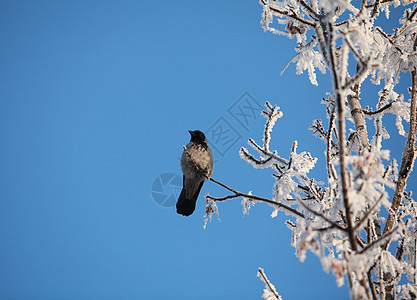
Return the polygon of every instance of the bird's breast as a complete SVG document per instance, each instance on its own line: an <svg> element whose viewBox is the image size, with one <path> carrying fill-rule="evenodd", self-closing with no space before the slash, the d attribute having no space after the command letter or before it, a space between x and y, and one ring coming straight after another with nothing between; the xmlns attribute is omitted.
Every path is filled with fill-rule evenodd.
<svg viewBox="0 0 417 300"><path fill-rule="evenodd" d="M187 151L188 152L184 151L181 158L181 166L183 173L186 177L194 177L199 176L204 177L203 172L204 172L206 176L211 176L212 171L213 167L213 157L211 152L205 147L201 145L197 144L188 144L186 147Z"/></svg>

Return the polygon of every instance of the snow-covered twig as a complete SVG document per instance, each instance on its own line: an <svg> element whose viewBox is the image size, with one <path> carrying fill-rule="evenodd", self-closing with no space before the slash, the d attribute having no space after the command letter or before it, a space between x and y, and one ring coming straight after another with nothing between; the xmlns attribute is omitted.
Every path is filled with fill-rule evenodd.
<svg viewBox="0 0 417 300"><path fill-rule="evenodd" d="M304 214L303 214L295 209L284 204L276 202L266 198L254 195L246 194L247 193L242 193L218 181L211 177L209 180L214 182L215 183L232 192L234 195L218 198L207 195L207 197L214 200L215 201L222 201L238 197L243 197L252 199L258 201L264 202L272 205L277 207L277 208L285 210L294 214L300 217L304 218Z"/></svg>
<svg viewBox="0 0 417 300"><path fill-rule="evenodd" d="M391 210L386 225L384 229L384 233L388 232L393 228L395 221L395 216L398 211L399 207L401 203L406 186L408 177L413 168L416 157L416 150L415 141L417 121L417 80L416 67L411 73L412 77L411 102L411 107L410 126L406 146L403 153L401 165L399 175L395 192L392 203ZM388 246L388 242L386 246Z"/></svg>
<svg viewBox="0 0 417 300"><path fill-rule="evenodd" d="M265 287L264 292L262 296L265 300L282 300L282 298L277 292L274 285L269 281L265 274L263 269L261 268L258 269L258 274L257 274L265 284Z"/></svg>

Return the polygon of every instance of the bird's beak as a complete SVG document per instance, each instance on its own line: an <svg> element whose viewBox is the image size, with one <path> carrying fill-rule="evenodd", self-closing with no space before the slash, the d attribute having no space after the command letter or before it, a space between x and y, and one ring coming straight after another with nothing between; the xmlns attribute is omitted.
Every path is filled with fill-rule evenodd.
<svg viewBox="0 0 417 300"><path fill-rule="evenodd" d="M195 135L194 134L194 132L190 130L187 131L190 133L191 136Z"/></svg>

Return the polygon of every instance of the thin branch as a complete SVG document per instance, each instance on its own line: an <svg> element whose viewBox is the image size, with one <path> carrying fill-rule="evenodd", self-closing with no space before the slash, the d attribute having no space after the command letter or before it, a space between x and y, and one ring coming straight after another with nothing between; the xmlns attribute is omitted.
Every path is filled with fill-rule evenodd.
<svg viewBox="0 0 417 300"><path fill-rule="evenodd" d="M375 18L378 12L380 3L380 0L376 0L373 6L371 17L372 19Z"/></svg>
<svg viewBox="0 0 417 300"><path fill-rule="evenodd" d="M248 144L252 146L254 148L259 152L265 155L270 156L282 163L284 164L288 164L288 162L287 160L280 157L273 152L267 151L266 151L257 144L254 140L250 138L248 141Z"/></svg>
<svg viewBox="0 0 417 300"><path fill-rule="evenodd" d="M321 16L317 13L303 0L297 0L301 5L301 6L305 8L307 15L312 19L316 21L320 20L321 18Z"/></svg>
<svg viewBox="0 0 417 300"><path fill-rule="evenodd" d="M269 6L269 9L274 12L282 15L287 16L297 21L306 25L314 27L315 23L309 21L299 16L294 12L290 13L287 11L282 11L274 7L269 4L264 0L261 0L262 4L265 6Z"/></svg>
<svg viewBox="0 0 417 300"><path fill-rule="evenodd" d="M372 299L374 300L378 300L377 295L374 283L372 277L372 270L375 266L377 264L373 263L375 264L367 271L367 275L368 283L370 287L372 294Z"/></svg>
<svg viewBox="0 0 417 300"><path fill-rule="evenodd" d="M363 253L369 249L372 248L377 245L381 244L384 240L389 238L391 235L397 231L398 227L395 227L394 229L386 233L385 233L380 237L376 240L369 244L364 248L358 252L358 254L362 254Z"/></svg>
<svg viewBox="0 0 417 300"><path fill-rule="evenodd" d="M352 52L358 61L363 65L366 63L362 58L360 55L351 43L351 41L346 37L347 33L340 31L344 36L344 39L349 48Z"/></svg>
<svg viewBox="0 0 417 300"><path fill-rule="evenodd" d="M353 224L349 200L347 181L346 167L346 163L345 159L346 155L345 128L345 123L344 108L340 89L340 85L337 71L336 70L336 55L334 50L335 46L333 24L329 24L330 63L331 71L333 79L334 88L334 92L336 95L336 103L338 122L339 140L340 150L339 148L340 169L340 173L342 188L342 194L345 208L345 212L347 224L347 230L351 247L355 252L357 249L357 245L353 228Z"/></svg>
<svg viewBox="0 0 417 300"><path fill-rule="evenodd" d="M238 191L218 181L211 177L210 176L209 180L221 186L226 189L235 194L232 198L232 196L228 197L228 196L221 198L216 198L209 196L207 196L215 201L222 201L230 199L239 197L243 197L253 199L259 201L265 202L269 204L271 204L280 208L286 210L303 218L305 218L304 214L303 214L295 209L284 204L276 202L272 200L258 196L254 195L246 194Z"/></svg>
<svg viewBox="0 0 417 300"><path fill-rule="evenodd" d="M394 48L402 54L403 54L403 51L397 46L395 44L389 36L384 32L382 30L380 27L376 27L376 30L384 37L394 46Z"/></svg>
<svg viewBox="0 0 417 300"><path fill-rule="evenodd" d="M360 228L363 223L367 220L371 213L375 210L378 205L382 200L384 195L384 192L369 210L356 226L354 228L355 231Z"/></svg>
<svg viewBox="0 0 417 300"><path fill-rule="evenodd" d="M348 80L347 81L343 87L342 85L342 89L347 89L357 84L362 80L363 76L365 76L368 69L368 66L370 59L369 57L365 62L361 63L362 64L360 67L360 68L354 76Z"/></svg>
<svg viewBox="0 0 417 300"><path fill-rule="evenodd" d="M327 138L326 136L327 141L327 145L326 149L327 155L327 167L328 177L331 178L331 142L333 142L332 137L332 131L334 126L335 114L334 112L333 112L330 117L329 124L329 128L327 132Z"/></svg>
<svg viewBox="0 0 417 300"><path fill-rule="evenodd" d="M415 7L413 11L409 16L403 26L399 29L399 30L400 35L403 31L404 32L407 27L412 21L412 20L417 13L417 7Z"/></svg>
<svg viewBox="0 0 417 300"><path fill-rule="evenodd" d="M390 103L375 111L368 110L362 109L362 112L367 115L370 116L382 113L386 110L390 108L392 106L392 102L390 102Z"/></svg>
<svg viewBox="0 0 417 300"><path fill-rule="evenodd" d="M263 269L261 268L258 269L258 275L259 273L262 278L262 282L263 280L269 290L274 296L276 300L282 300L281 296L278 294L275 288L270 282L266 276Z"/></svg>
<svg viewBox="0 0 417 300"><path fill-rule="evenodd" d="M386 3L393 2L393 0L384 0L382 1L377 1L381 4L385 4ZM374 7L374 5L376 4L369 4L364 7L368 8Z"/></svg>
<svg viewBox="0 0 417 300"><path fill-rule="evenodd" d="M252 155L244 148L241 148L240 153L244 153L242 154L248 159L252 161L258 165L262 165L270 161L273 157L271 156L269 157L265 160L257 159Z"/></svg>
<svg viewBox="0 0 417 300"><path fill-rule="evenodd" d="M206 197L215 201L215 202L219 201L219 202L231 199L240 197L240 195L236 194L232 194L234 195L228 195L224 197L215 197L208 195L206 195Z"/></svg>
<svg viewBox="0 0 417 300"><path fill-rule="evenodd" d="M308 211L317 216L321 218L330 224L331 224L332 227L335 227L345 232L346 230L347 229L343 227L331 220L326 217L322 214L318 212L313 210L310 208L305 204L303 202L300 198L297 198L297 199L302 206ZM321 229L314 229L317 230L323 230Z"/></svg>
<svg viewBox="0 0 417 300"><path fill-rule="evenodd" d="M410 117L410 126L408 134L408 138L406 144L402 157L401 165L398 179L396 188L391 207L391 211L389 215L384 229L384 233L390 231L394 225L395 217L401 204L404 193L407 183L408 178L414 164L416 154L415 147L415 140L417 121L417 79L416 68L411 72L412 82L411 98Z"/></svg>

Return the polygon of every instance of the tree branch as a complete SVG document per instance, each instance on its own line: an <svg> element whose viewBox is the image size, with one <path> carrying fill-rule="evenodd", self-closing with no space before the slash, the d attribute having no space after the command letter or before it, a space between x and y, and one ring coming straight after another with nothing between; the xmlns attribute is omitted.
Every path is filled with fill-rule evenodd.
<svg viewBox="0 0 417 300"><path fill-rule="evenodd" d="M392 102L390 102L390 103L375 111L362 109L362 112L367 115L369 116L376 115L382 113L386 110L390 108L392 106Z"/></svg>
<svg viewBox="0 0 417 300"><path fill-rule="evenodd" d="M317 216L321 218L327 222L332 226L330 227L335 227L342 231L346 232L346 228L343 227L329 219L322 214L313 210L310 208L305 204L303 202L300 198L297 198L298 202L308 211ZM318 230L324 230L322 229L315 229Z"/></svg>
<svg viewBox="0 0 417 300"><path fill-rule="evenodd" d="M261 1L264 6L268 6L270 10L276 13L283 15L283 16L287 16L297 21L306 25L314 27L315 23L309 21L299 16L294 12L290 13L287 11L282 11L274 7L269 4L264 0L261 0Z"/></svg>
<svg viewBox="0 0 417 300"><path fill-rule="evenodd" d="M330 66L333 79L334 91L336 98L336 103L338 122L339 143L340 147L339 151L340 167L340 173L342 188L342 193L345 209L346 218L347 224L347 230L351 247L355 252L357 249L357 245L354 233L352 217L350 207L347 183L346 164L345 160L346 152L345 129L345 122L344 109L341 92L342 92L336 67L336 59L334 49L335 46L333 25L329 22L329 32Z"/></svg>
<svg viewBox="0 0 417 300"><path fill-rule="evenodd" d="M417 115L417 77L416 70L415 67L411 74L412 80L410 118L410 126L408 134L408 138L406 144L402 157L401 165L398 179L395 192L392 203L391 207L391 211L389 215L384 229L384 233L388 232L393 228L395 221L395 217L401 204L404 193L409 175L412 170L415 160L416 149L415 146L415 140L417 120L416 121Z"/></svg>
<svg viewBox="0 0 417 300"><path fill-rule="evenodd" d="M262 278L262 280L266 285L271 293L272 293L276 300L282 300L281 296L278 294L275 288L268 279L265 274L263 269L261 268L259 268L258 271L259 276L263 277ZM269 296L268 299L270 299Z"/></svg>
<svg viewBox="0 0 417 300"><path fill-rule="evenodd" d="M359 251L358 254L362 254L363 253L369 249L377 245L381 244L384 240L389 238L391 235L397 231L398 227L395 227L394 229L386 233L385 233L380 237L376 240L369 244L364 248Z"/></svg>
<svg viewBox="0 0 417 300"><path fill-rule="evenodd" d="M209 180L219 185L233 193L234 195L221 198L215 198L208 195L207 197L215 201L222 201L234 198L241 197L249 198L255 200L265 202L273 205L297 215L300 217L305 218L304 214L303 214L295 209L284 204L276 202L272 200L254 195L246 194L238 191L218 181L211 177L210 176Z"/></svg>

